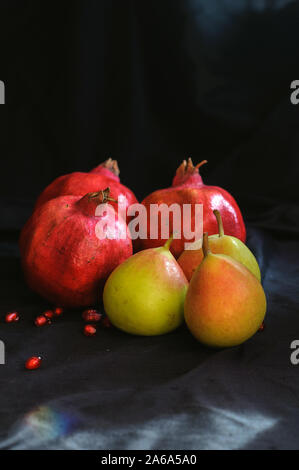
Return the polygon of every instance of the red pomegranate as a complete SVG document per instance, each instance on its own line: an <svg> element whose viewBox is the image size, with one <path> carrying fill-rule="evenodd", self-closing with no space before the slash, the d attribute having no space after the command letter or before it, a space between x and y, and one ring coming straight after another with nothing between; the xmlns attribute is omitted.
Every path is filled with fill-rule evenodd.
<svg viewBox="0 0 299 470"><path fill-rule="evenodd" d="M147 239L139 240L139 248L143 249L155 247L163 245L167 238L161 237L161 227L166 227L167 221L165 224L159 214L158 221L158 239L150 239L150 205L155 203L159 205L163 203L169 206L176 203L182 208L183 204L191 204L191 228L194 232L195 204L203 204L203 231L212 234L218 233L217 223L214 215L213 210L217 209L221 212L225 233L236 237L245 242L246 236L246 231L241 212L234 198L225 190L219 187L205 185L199 173L199 168L206 163L206 159L194 167L190 157L188 161L184 160L177 170L170 188L155 191L144 199L142 203L147 208ZM173 254L178 257L184 249L185 242L192 242L192 240L186 240L183 235L183 217L181 217L181 230L182 235L180 239L174 239L171 248ZM170 212L169 227L169 232L172 233L173 229L173 217Z"/></svg>
<svg viewBox="0 0 299 470"><path fill-rule="evenodd" d="M73 196L62 196L51 200L36 209L21 231L20 246L22 264L27 282L31 288L52 303L64 307L82 307L93 305L99 301L104 282L115 267L132 255L132 244L126 223L116 212L110 204L102 205L109 201L109 189L87 194L83 197ZM95 215L96 208L98 213L98 208L102 209L103 214ZM98 236L102 233L101 240Z"/></svg>
<svg viewBox="0 0 299 470"><path fill-rule="evenodd" d="M110 158L89 172L75 172L61 176L57 178L45 188L45 190L41 193L36 202L35 208L39 207L49 200L60 196L67 195L82 196L89 192L96 192L99 188L103 188L109 186L111 199L112 198L119 201L123 204L125 211L130 204L137 203L136 197L130 189L120 183L118 166L117 161ZM117 203L112 203L116 209L117 207ZM128 221L131 219L129 216Z"/></svg>

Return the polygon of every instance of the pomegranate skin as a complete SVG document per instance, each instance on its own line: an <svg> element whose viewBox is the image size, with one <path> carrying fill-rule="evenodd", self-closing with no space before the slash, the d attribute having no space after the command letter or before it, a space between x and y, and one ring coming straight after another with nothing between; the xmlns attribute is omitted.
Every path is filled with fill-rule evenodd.
<svg viewBox="0 0 299 470"><path fill-rule="evenodd" d="M47 186L39 196L35 205L35 209L51 199L61 196L67 195L82 196L89 192L96 192L99 188L103 188L109 186L110 190L110 197L116 200L120 200L124 205L125 209L130 205L138 202L133 192L128 188L120 183L118 166L116 161L109 159L92 170L88 173L84 172L76 172L60 176ZM111 203L117 211L117 202L111 202Z"/></svg>
<svg viewBox="0 0 299 470"><path fill-rule="evenodd" d="M194 230L194 204L203 204L203 231L210 235L218 233L218 229L217 222L212 210L218 209L221 213L225 232L228 235L233 235L245 243L246 237L246 229L241 212L234 198L225 190L219 187L205 185L199 173L199 167L207 161L204 161L195 167L189 157L188 162L184 161L177 170L177 171L170 188L155 191L142 201L147 210L147 239L139 240L139 248L143 249L161 246L165 243L166 239L161 237L161 219L159 216L158 229L158 239L152 241L149 236L150 232L150 225L149 216L150 204L160 204L164 203L168 206L175 203L180 205L181 207L185 204L191 204L191 229ZM173 255L177 258L183 252L185 242L191 243L194 240L186 240L182 234L181 239L174 239L171 248ZM170 216L169 230L171 235L173 229L173 220ZM183 235L183 221L181 227Z"/></svg>
<svg viewBox="0 0 299 470"><path fill-rule="evenodd" d="M20 238L20 248L22 264L26 279L30 288L55 305L74 308L85 307L96 304L100 299L102 289L107 278L114 268L127 258L132 255L132 244L125 221L117 214L109 203L105 214L95 217L95 208L105 201L105 191L98 192L86 194L83 198L76 196L62 196L51 200L36 209L23 228ZM99 221L106 226L106 234L114 234L114 239L99 239L96 234L96 226Z"/></svg>

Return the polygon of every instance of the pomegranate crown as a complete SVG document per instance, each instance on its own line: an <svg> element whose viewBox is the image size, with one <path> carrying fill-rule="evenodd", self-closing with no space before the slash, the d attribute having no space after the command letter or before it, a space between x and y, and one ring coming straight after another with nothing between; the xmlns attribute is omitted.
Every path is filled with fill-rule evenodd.
<svg viewBox="0 0 299 470"><path fill-rule="evenodd" d="M199 168L208 162L205 159L195 166L194 165L191 158L189 156L188 160L184 160L178 168L176 172L176 174L173 180L173 186L181 185L182 184L193 179L198 182L202 182L201 178L199 174Z"/></svg>
<svg viewBox="0 0 299 470"><path fill-rule="evenodd" d="M105 162L103 162L100 166L105 168L109 170L117 176L119 176L120 172L118 165L118 164L117 160L113 160L112 158L108 158Z"/></svg>
<svg viewBox="0 0 299 470"><path fill-rule="evenodd" d="M109 173L109 171L112 173L111 178L114 174L114 178L115 176L117 181L120 173L120 172L117 160L113 160L112 158L108 158L107 160L100 164L96 167L91 170L90 173L97 173L103 170L103 169L108 170L110 170L106 173Z"/></svg>

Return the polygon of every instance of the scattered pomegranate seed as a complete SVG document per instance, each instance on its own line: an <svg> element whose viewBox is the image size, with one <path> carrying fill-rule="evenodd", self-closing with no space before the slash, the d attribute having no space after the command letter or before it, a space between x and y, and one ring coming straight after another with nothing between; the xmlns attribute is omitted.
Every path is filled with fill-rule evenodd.
<svg viewBox="0 0 299 470"><path fill-rule="evenodd" d="M20 318L18 312L14 311L15 312L8 312L6 315L5 319L6 323L9 323L18 322Z"/></svg>
<svg viewBox="0 0 299 470"><path fill-rule="evenodd" d="M41 365L42 359L41 357L33 356L27 360L25 364L25 368L29 370L33 370L39 368Z"/></svg>
<svg viewBox="0 0 299 470"><path fill-rule="evenodd" d="M97 330L96 329L93 325L88 324L84 326L84 334L87 336L93 336L95 335Z"/></svg>
<svg viewBox="0 0 299 470"><path fill-rule="evenodd" d="M108 317L103 317L105 318L102 318L101 322L101 326L104 328L108 328L112 327L112 325Z"/></svg>
<svg viewBox="0 0 299 470"><path fill-rule="evenodd" d="M51 320L48 318L43 314L36 317L35 322L34 322L37 327L39 327L43 326L47 324L51 324Z"/></svg>
<svg viewBox="0 0 299 470"><path fill-rule="evenodd" d="M43 314L46 318L51 319L53 318L54 314L55 313L51 310L46 310L48 311L43 312L42 316Z"/></svg>
<svg viewBox="0 0 299 470"><path fill-rule="evenodd" d="M64 311L64 308L60 307L56 307L55 309L54 307L54 313L56 316L60 316Z"/></svg>
<svg viewBox="0 0 299 470"><path fill-rule="evenodd" d="M87 322L99 322L101 319L102 315L95 309L88 309L84 311L83 310L82 316L83 320Z"/></svg>
<svg viewBox="0 0 299 470"><path fill-rule="evenodd" d="M260 326L258 331L260 332L264 331L265 327L265 322L263 321L261 325L262 326Z"/></svg>

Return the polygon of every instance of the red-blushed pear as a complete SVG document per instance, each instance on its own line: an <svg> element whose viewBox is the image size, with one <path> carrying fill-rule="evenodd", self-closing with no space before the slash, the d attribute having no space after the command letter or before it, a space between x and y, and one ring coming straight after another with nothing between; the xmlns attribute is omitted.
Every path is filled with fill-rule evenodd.
<svg viewBox="0 0 299 470"><path fill-rule="evenodd" d="M188 282L182 270L169 250L172 241L172 237L164 246L141 251L128 259L112 272L107 281L104 288L103 298L105 311L113 325L128 333L148 336L165 334L175 329L184 322L184 303Z"/></svg>
<svg viewBox="0 0 299 470"><path fill-rule="evenodd" d="M218 234L209 236L209 246L212 253L218 254L222 254L230 256L237 261L245 265L255 276L260 282L261 278L261 275L258 263L252 252L249 249L241 240L231 235L225 235L221 216L219 210L213 210L218 224ZM183 270L189 282L190 281L194 273L204 257L202 248L194 250L190 249L183 252L178 259L178 262Z"/></svg>
<svg viewBox="0 0 299 470"><path fill-rule="evenodd" d="M203 246L204 259L195 272L191 280L186 297L184 311L186 323L192 334L202 343L212 347L229 347L239 345L255 334L264 320L266 309L266 298L262 285L252 273L241 263L226 255L210 253L208 234L204 233Z"/></svg>

